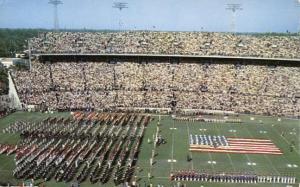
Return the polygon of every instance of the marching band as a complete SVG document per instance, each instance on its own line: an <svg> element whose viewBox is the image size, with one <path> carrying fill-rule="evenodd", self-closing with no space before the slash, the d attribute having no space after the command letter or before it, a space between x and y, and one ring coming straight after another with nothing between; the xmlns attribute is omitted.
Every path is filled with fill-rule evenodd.
<svg viewBox="0 0 300 187"><path fill-rule="evenodd" d="M130 114L98 113L87 113L74 116L74 118L48 118L39 123L17 122L2 131L5 133L20 133L21 139L19 145L8 145L0 144L0 154L15 154L16 167L13 171L13 175L17 178L28 179L40 179L49 180L54 178L57 181L63 181L68 182L75 179L80 183L88 179L93 183L100 182L105 183L111 179L117 184L123 183L131 180L145 128L150 121L150 116Z"/></svg>

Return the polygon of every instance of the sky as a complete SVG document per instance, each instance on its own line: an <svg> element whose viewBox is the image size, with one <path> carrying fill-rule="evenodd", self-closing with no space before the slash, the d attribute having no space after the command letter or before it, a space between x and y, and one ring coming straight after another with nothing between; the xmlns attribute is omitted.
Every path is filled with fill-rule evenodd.
<svg viewBox="0 0 300 187"><path fill-rule="evenodd" d="M62 0L63 4L58 7L59 26L63 29L96 29L149 30L174 31L196 31L225 32L232 31L232 12L226 9L226 5L234 3L241 4L243 10L236 11L235 22L235 32L287 32L298 32L300 23L300 6L297 7L297 0ZM52 5L48 4L48 0L0 0L0 28L45 28L49 29L53 28L54 22L54 10ZM114 1L128 2L128 8L121 11L112 7Z"/></svg>

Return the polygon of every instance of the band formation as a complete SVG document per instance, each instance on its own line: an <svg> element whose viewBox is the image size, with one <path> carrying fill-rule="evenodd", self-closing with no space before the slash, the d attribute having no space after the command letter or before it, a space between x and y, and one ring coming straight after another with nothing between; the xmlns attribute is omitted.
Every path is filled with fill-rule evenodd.
<svg viewBox="0 0 300 187"><path fill-rule="evenodd" d="M64 181L68 182L74 179L80 182L89 180L93 183L100 182L105 183L112 179L117 184L124 183L130 181L134 172L139 150L145 129L151 118L145 115L135 115L98 113L86 114L82 113L73 117L75 119L54 118L50 118L38 123L30 123L18 121L2 131L6 133L21 133L21 142L17 145L0 145L0 153L5 154L15 154L15 159L16 167L13 171L13 175L17 178L28 179L43 179L47 180L54 179L57 181Z"/></svg>
<svg viewBox="0 0 300 187"><path fill-rule="evenodd" d="M203 172L199 172L187 170L188 171L181 171L175 172L170 174L170 179L174 181L195 181L210 182L214 182L235 183L272 183L291 184L295 184L296 180L296 178L292 176L285 176L267 175L243 174L225 174L227 173L214 174Z"/></svg>

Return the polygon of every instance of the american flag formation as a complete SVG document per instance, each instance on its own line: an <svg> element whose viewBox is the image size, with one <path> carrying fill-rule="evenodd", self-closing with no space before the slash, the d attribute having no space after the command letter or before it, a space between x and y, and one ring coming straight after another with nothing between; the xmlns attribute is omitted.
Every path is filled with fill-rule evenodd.
<svg viewBox="0 0 300 187"><path fill-rule="evenodd" d="M190 145L189 150L193 152L201 152L224 153L228 153L251 154L263 154L280 155L284 154L282 152L271 140L267 139L256 139L244 138L228 137L222 136L202 135L190 135Z"/></svg>

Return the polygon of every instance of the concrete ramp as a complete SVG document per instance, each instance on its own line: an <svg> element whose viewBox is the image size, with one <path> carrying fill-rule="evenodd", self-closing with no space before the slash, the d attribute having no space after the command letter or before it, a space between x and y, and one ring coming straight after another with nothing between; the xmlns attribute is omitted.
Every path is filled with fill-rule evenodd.
<svg viewBox="0 0 300 187"><path fill-rule="evenodd" d="M9 85L9 97L11 101L10 102L10 108L15 108L13 109L21 110L22 108L22 107L17 91L15 87L14 83L10 74L10 72L8 73Z"/></svg>

